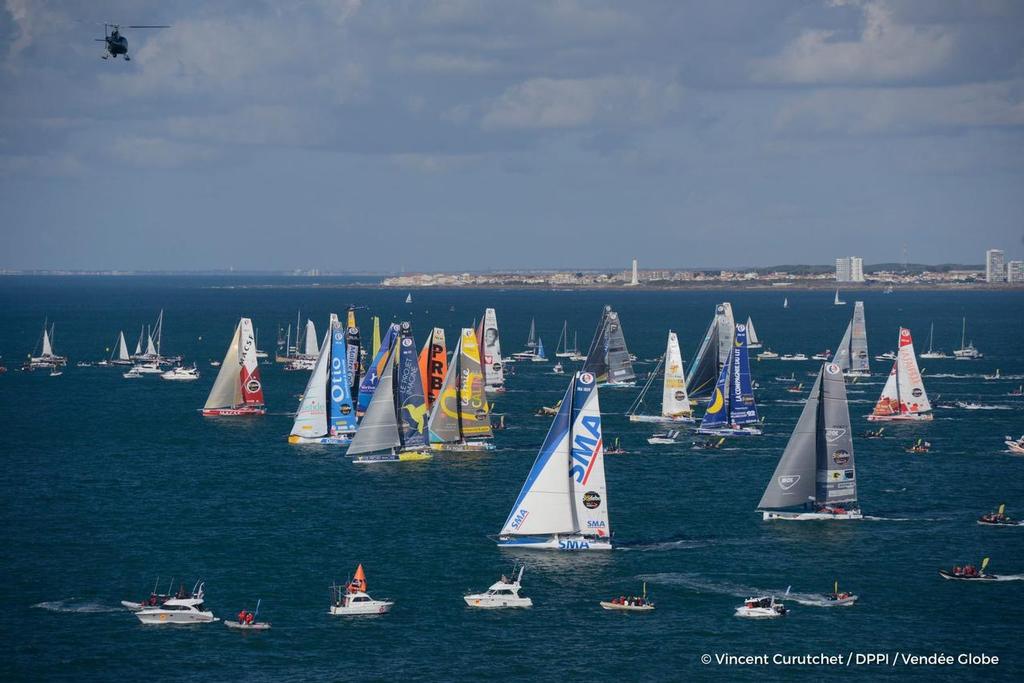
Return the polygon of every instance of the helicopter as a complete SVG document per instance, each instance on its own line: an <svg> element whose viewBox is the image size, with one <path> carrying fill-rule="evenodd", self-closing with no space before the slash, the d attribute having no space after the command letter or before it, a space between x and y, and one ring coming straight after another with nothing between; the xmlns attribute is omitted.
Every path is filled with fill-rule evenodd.
<svg viewBox="0 0 1024 683"><path fill-rule="evenodd" d="M128 43L127 38L120 33L120 27L118 24L104 23L105 37L94 40L106 43L105 52L101 56L105 60L111 57L115 58L119 55L123 55L124 61L130 61L130 57L128 54ZM147 29L170 28L170 25L131 25L126 27L132 29Z"/></svg>

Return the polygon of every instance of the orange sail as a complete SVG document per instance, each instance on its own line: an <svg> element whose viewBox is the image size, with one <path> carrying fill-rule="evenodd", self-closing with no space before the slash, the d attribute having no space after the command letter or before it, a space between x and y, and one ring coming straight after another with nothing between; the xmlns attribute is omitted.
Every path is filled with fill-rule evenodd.
<svg viewBox="0 0 1024 683"><path fill-rule="evenodd" d="M447 354L445 336L443 328L434 328L419 356L419 363L421 375L423 379L425 400L428 407L433 405L441 390L447 370Z"/></svg>
<svg viewBox="0 0 1024 683"><path fill-rule="evenodd" d="M359 564L353 578L348 586L348 592L354 592L359 591L366 592L367 588L367 584L363 566Z"/></svg>

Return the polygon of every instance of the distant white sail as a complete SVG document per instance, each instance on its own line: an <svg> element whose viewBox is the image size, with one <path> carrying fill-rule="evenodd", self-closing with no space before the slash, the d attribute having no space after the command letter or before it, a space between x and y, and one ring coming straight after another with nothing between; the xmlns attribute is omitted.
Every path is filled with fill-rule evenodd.
<svg viewBox="0 0 1024 683"><path fill-rule="evenodd" d="M761 342L757 335L751 318L748 316L746 324L748 335L748 348L761 348Z"/></svg>
<svg viewBox="0 0 1024 683"><path fill-rule="evenodd" d="M317 342L317 338L315 326L312 320L307 319L303 354L310 357L314 357L318 354Z"/></svg>
<svg viewBox="0 0 1024 683"><path fill-rule="evenodd" d="M48 329L44 325L42 343L42 357L49 357L54 355L53 352L50 336Z"/></svg>
<svg viewBox="0 0 1024 683"><path fill-rule="evenodd" d="M118 347L117 356L118 360L125 361L129 360L129 356L123 331L119 331Z"/></svg>

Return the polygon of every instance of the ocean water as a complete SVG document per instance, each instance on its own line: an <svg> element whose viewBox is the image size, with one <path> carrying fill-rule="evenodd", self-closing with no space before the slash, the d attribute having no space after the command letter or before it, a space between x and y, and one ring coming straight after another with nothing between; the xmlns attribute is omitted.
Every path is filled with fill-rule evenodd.
<svg viewBox="0 0 1024 683"><path fill-rule="evenodd" d="M414 292L414 304L404 305L405 293L326 278L315 288L307 281L274 278L0 278L0 353L9 371L0 377L0 525L1 675L4 680L524 680L818 679L829 674L872 681L892 666L730 666L700 663L702 654L984 653L1000 657L998 666L896 666L908 678L1021 680L1024 662L1017 634L1024 612L1024 580L976 584L942 581L937 569L992 557L991 571L1024 578L1024 528L991 529L974 524L977 517L1005 500L1011 513L1024 518L1024 459L1004 452L1003 435L1024 433L1024 400L1006 395L1024 379L984 380L984 373L1024 376L1024 297L1012 293L948 292L845 293L849 307L832 307L831 292L786 292L791 308L781 308L783 292L583 292L448 290ZM285 439L307 375L262 367L269 414L263 418L209 420L197 413L216 375L208 360L221 358L238 316L252 316L270 353L278 326L293 322L298 308L322 329L328 313L356 303L367 339L369 315L412 321L419 340L426 326L444 326L450 337L495 306L506 353L522 349L532 316L551 355L565 318L585 348L605 302L618 309L640 372L652 370L669 328L678 330L686 361L692 359L718 301L730 300L740 321L750 315L767 347L810 354L837 345L856 298L864 298L871 355L896 348L898 325L910 326L920 350L934 321L937 346L949 351L959 345L961 315L985 359L976 362L922 361L929 396L1002 406L993 410L938 410L934 423L885 428L891 439L855 441L861 506L871 519L853 523L764 523L754 509L802 407L775 377L795 372L808 389L817 363L754 362L765 437L731 440L718 452L646 445L653 425L632 425L622 416L639 389L607 389L600 394L606 440L619 436L630 454L606 458L611 523L619 549L607 553L571 554L501 551L486 537L500 530L550 423L532 413L562 396L569 377L550 374L550 364L520 363L494 408L508 417L492 454L441 456L427 463L355 467L335 447L290 446ZM207 604L222 618L262 600L261 615L274 624L267 634L236 633L218 624L179 628L141 626L118 602L146 596L159 576L161 583L206 581ZM140 324L153 321L165 309L164 349L200 363L203 378L194 383L123 379L117 369L73 367L75 360L102 358L122 328L133 347ZM327 615L330 584L347 578L361 562L372 594L398 603L387 617L348 620ZM525 562L524 591L536 605L527 611L476 612L463 605L462 594L484 589L517 561ZM44 316L56 322L56 350L72 360L62 377L15 371L37 340ZM748 595L783 591L792 585L791 615L768 623L737 619L732 611ZM849 387L855 434L862 431L890 364L872 361L874 376ZM626 615L601 611L597 601L639 590L644 579L658 608L652 614ZM834 580L862 597L853 608L825 608L820 601ZM909 455L902 450L920 435L934 444L927 456Z"/></svg>

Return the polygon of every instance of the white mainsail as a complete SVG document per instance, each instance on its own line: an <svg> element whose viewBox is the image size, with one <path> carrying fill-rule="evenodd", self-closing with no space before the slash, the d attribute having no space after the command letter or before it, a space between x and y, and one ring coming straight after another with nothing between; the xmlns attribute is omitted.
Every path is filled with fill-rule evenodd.
<svg viewBox="0 0 1024 683"><path fill-rule="evenodd" d="M761 348L762 345L757 335L751 318L748 316L746 324L748 335L748 348Z"/></svg>
<svg viewBox="0 0 1024 683"><path fill-rule="evenodd" d="M123 331L120 331L119 334L117 355L117 359L123 361L129 360L129 356Z"/></svg>
<svg viewBox="0 0 1024 683"><path fill-rule="evenodd" d="M42 342L42 350L41 357L50 357L54 355L53 352L49 330L47 328L44 323Z"/></svg>
<svg viewBox="0 0 1024 683"><path fill-rule="evenodd" d="M147 333L146 356L156 356L156 349L153 338L151 333Z"/></svg>
<svg viewBox="0 0 1024 683"><path fill-rule="evenodd" d="M314 357L318 352L316 340L317 340L315 325L311 319L307 319L303 354L310 357Z"/></svg>
<svg viewBox="0 0 1024 683"><path fill-rule="evenodd" d="M582 375L577 379L573 399L575 416L571 432L572 444L570 478L573 490L575 524L577 532L607 538L611 535L604 463L603 441L597 383L593 381L588 382Z"/></svg>
<svg viewBox="0 0 1024 683"><path fill-rule="evenodd" d="M327 408L327 389L330 367L329 363L332 326L329 326L301 400L290 434L305 437L321 437L327 435L328 431ZM332 314L332 323L337 320L337 316Z"/></svg>
<svg viewBox="0 0 1024 683"><path fill-rule="evenodd" d="M239 377L239 338L241 326L241 321L236 327L230 343L219 370L217 377L204 406L204 410L229 408L242 403L242 392Z"/></svg>
<svg viewBox="0 0 1024 683"><path fill-rule="evenodd" d="M484 313L483 326L483 337L482 341L483 349L483 361L486 389L492 391L498 391L504 388L504 369L501 351L500 338L495 309L487 308Z"/></svg>
<svg viewBox="0 0 1024 683"><path fill-rule="evenodd" d="M687 417L691 415L692 409L686 389L684 366L677 336L674 331L669 331L664 364L663 396L662 405L662 416L671 418L676 417Z"/></svg>
<svg viewBox="0 0 1024 683"><path fill-rule="evenodd" d="M922 378L916 359L910 329L900 328L899 337L899 350L880 397L868 419L872 421L879 420L928 420L932 419L930 402L924 387Z"/></svg>

